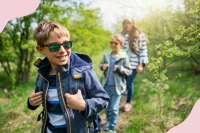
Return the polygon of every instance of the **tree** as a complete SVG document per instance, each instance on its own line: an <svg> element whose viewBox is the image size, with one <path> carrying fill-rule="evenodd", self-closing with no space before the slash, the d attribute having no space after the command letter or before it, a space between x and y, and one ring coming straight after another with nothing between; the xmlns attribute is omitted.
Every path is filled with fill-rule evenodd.
<svg viewBox="0 0 200 133"><path fill-rule="evenodd" d="M196 19L193 19L193 23L189 26L187 26L181 25L178 30L178 34L172 40L168 40L163 44L158 44L157 47L160 50L156 52L158 57L153 59L155 61L152 63L150 63L150 69L155 71L153 72L157 73L154 75L159 75L160 69L162 69L161 65L160 64L162 61L162 57L166 57L170 59L172 62L173 63L179 61L184 58L187 58L195 64L194 67L195 68L199 70L200 68L200 61L199 59L200 55L198 51L199 51L200 47L200 41L199 43L200 37L200 11L199 9L200 5L200 1L197 1L194 9L192 13L189 13ZM165 69L168 66L164 66ZM169 65L171 64L170 62Z"/></svg>

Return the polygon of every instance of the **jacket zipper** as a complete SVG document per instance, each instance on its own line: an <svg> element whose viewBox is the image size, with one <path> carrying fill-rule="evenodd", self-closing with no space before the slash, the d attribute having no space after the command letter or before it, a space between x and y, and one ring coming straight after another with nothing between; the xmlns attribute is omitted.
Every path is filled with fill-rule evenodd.
<svg viewBox="0 0 200 133"><path fill-rule="evenodd" d="M62 98L63 103L67 114L68 115L69 127L70 133L72 133L71 125L71 121L69 113L66 106L65 101L63 97L62 86L60 78L60 72L58 72L58 77L60 85L60 90Z"/></svg>
<svg viewBox="0 0 200 133"><path fill-rule="evenodd" d="M106 80L104 81L107 81L110 68L109 66L106 72ZM107 55L106 53L106 58L108 65L110 65L110 61L108 56ZM106 82L104 85L105 87Z"/></svg>
<svg viewBox="0 0 200 133"><path fill-rule="evenodd" d="M45 119L44 124L43 133L45 133L45 129L47 118L47 106L46 101L47 97L47 93L49 86L49 81L40 74L39 74L42 78L48 82L48 83L45 95L45 103L44 101L45 105L45 111L46 109L45 115Z"/></svg>

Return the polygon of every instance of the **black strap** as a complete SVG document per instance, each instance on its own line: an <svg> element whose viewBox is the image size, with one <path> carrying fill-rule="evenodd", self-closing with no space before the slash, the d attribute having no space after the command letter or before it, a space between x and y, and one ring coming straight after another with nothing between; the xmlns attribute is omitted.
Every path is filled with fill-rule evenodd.
<svg viewBox="0 0 200 133"><path fill-rule="evenodd" d="M43 112L42 110L38 116L37 121L41 121L39 120L44 119L44 114L45 112L43 108Z"/></svg>

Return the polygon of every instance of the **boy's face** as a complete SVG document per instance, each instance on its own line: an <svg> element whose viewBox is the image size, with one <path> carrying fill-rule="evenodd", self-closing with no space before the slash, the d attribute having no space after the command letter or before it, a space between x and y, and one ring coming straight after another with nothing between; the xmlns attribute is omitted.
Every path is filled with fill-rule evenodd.
<svg viewBox="0 0 200 133"><path fill-rule="evenodd" d="M121 43L114 37L113 37L110 42L110 46L112 50L113 53L118 53L120 51L121 47Z"/></svg>
<svg viewBox="0 0 200 133"><path fill-rule="evenodd" d="M59 66L63 66L66 65L67 62L71 54L71 47L70 49L66 49L61 45L59 50L56 52L51 52L49 49L49 47L43 47L37 46L36 48L39 52L47 57L51 65L52 69L56 70L54 69ZM48 45L54 43L62 44L63 42L68 41L69 41L69 38L67 37L60 37L60 38L53 32L51 32L49 36L49 38L44 44L44 45Z"/></svg>

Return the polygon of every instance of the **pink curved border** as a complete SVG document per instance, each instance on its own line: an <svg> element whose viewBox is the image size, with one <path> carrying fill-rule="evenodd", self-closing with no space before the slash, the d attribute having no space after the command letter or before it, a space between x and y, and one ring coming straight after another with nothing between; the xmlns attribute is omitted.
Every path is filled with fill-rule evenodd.
<svg viewBox="0 0 200 133"><path fill-rule="evenodd" d="M190 114L186 119L186 120L177 126L174 127L167 132L168 133L200 133L200 98L195 104Z"/></svg>
<svg viewBox="0 0 200 133"><path fill-rule="evenodd" d="M36 10L40 3L40 0L1 0L0 5L0 32L2 32L4 28L8 21L9 21L14 18L19 17L25 16L32 13Z"/></svg>
<svg viewBox="0 0 200 133"><path fill-rule="evenodd" d="M0 3L0 32L2 32L4 28L8 21L14 18L19 17L25 16L34 12L37 8L39 6L40 0L2 0ZM167 133L200 133L200 100L198 100L195 104L190 114L186 120L177 126L169 130Z"/></svg>

